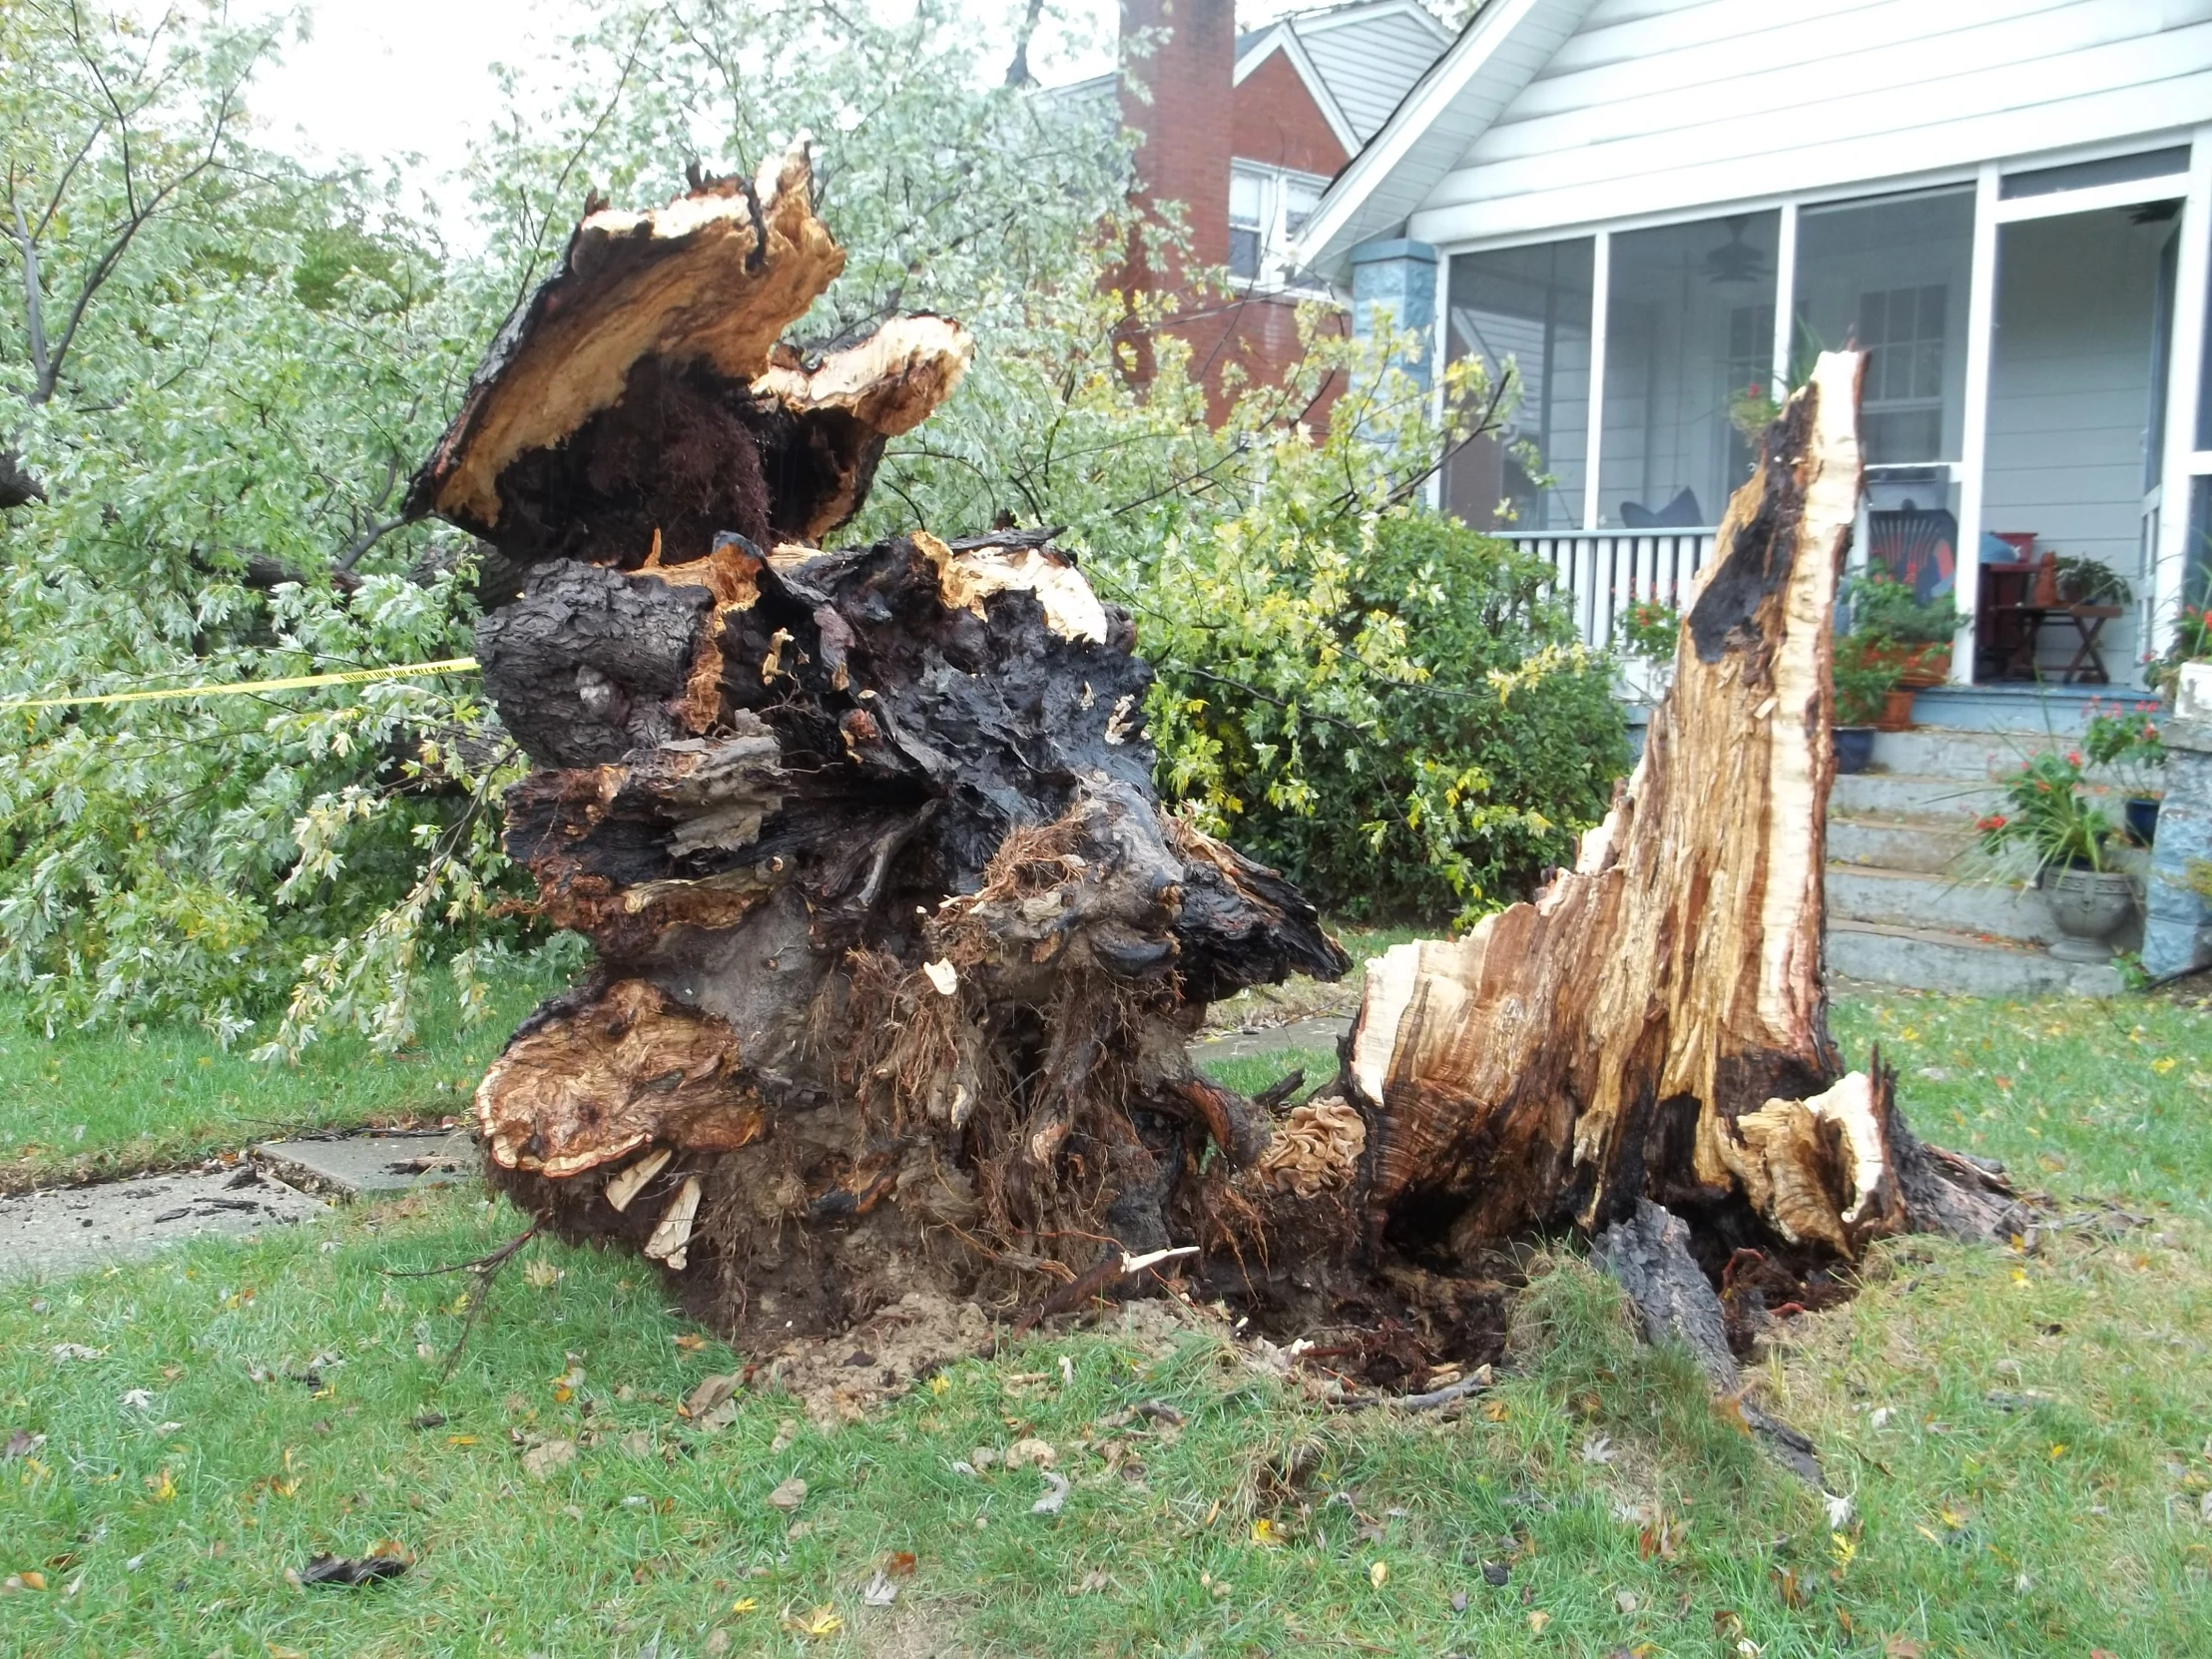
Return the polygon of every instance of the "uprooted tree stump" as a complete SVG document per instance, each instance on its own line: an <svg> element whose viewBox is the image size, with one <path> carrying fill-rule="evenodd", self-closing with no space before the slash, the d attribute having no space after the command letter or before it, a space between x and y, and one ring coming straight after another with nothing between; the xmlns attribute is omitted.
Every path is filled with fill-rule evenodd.
<svg viewBox="0 0 2212 1659"><path fill-rule="evenodd" d="M919 1288L1038 1316L1129 1287L1131 1264L1159 1253L1280 1329L1382 1328L1362 1352L1416 1380L1439 1358L1488 1359L1503 1332L1504 1251L1536 1232L1575 1227L1597 1238L1648 1321L1711 1350L1724 1290L1763 1274L1801 1288L1908 1228L1983 1236L2006 1224L2009 1197L1994 1174L1911 1138L1883 1066L1845 1076L1827 1034L1821 973L1823 823L1830 776L1829 614L1860 486L1854 354L1831 354L1768 435L1764 463L1732 505L1682 628L1675 684L1633 777L1571 870L1456 941L1401 945L1374 964L1340 1078L1305 1103L1245 1098L1198 1077L1184 1052L1210 1000L1297 972L1333 979L1349 962L1293 887L1160 807L1134 630L1041 530L942 540L922 530L837 552L818 545L858 509L886 439L915 425L957 385L972 347L955 322L903 316L827 355L780 343L841 267L797 151L759 181L705 181L655 213L590 213L556 271L501 334L410 498L486 539L523 583L478 629L486 690L536 768L507 799L507 848L537 876L545 918L591 939L596 969L524 1023L476 1091L477 1118L495 1183L567 1237L620 1242L660 1264L691 1309L738 1339L839 1330Z"/></svg>

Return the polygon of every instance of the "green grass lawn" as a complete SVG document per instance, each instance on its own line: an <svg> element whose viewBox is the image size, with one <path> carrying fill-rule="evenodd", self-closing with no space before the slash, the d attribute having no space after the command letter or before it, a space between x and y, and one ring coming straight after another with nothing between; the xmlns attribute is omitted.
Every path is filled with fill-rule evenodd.
<svg viewBox="0 0 2212 1659"><path fill-rule="evenodd" d="M1164 1337L1118 1323L1030 1342L995 1363L965 1362L862 1423L820 1432L788 1397L757 1391L719 1433L680 1420L673 1402L733 1356L692 1336L639 1262L538 1241L501 1281L450 1378L440 1368L463 1323L460 1281L384 1275L472 1257L521 1229L515 1213L460 1194L424 1194L240 1247L215 1245L58 1284L0 1286L0 1653L441 1655L1438 1653L1560 1655L2177 1655L2212 1651L2212 1045L2204 1012L2167 1003L2001 1005L1896 994L1846 1005L1836 1023L1854 1059L1879 1038L1926 1133L2005 1159L2068 1212L2111 1197L2152 1218L2146 1227L2046 1231L2030 1251L1906 1240L1878 1250L1854 1302L1804 1321L1760 1370L1769 1402L1819 1442L1843 1518L1758 1455L1681 1359L1634 1343L1614 1292L1565 1244L1540 1257L1506 1377L1457 1421L1330 1415L1202 1326ZM1028 1436L1049 1441L1074 1488L1056 1516L1030 1512L1046 1485L1033 1470L963 1475L953 1462ZM286 1580L319 1552L359 1555L387 1540L414 1564L388 1585L305 1589ZM891 1608L866 1606L863 1587L902 1551L914 1558ZM576 1459L537 1479L522 1458L543 1437L575 1443ZM1157 1398L1186 1414L1180 1430L1119 1412ZM766 1501L792 1475L809 1483L796 1518ZM1310 1470L1288 1490L1269 1475L1287 1459Z"/></svg>
<svg viewBox="0 0 2212 1659"><path fill-rule="evenodd" d="M285 1132L437 1118L462 1109L485 1067L523 1015L554 987L545 969L521 965L494 981L490 1018L473 1027L462 1027L453 995L441 980L425 1000L419 1045L394 1057L377 1056L357 1037L316 1044L297 1067L247 1059L247 1042L227 1050L198 1028L166 1026L129 1033L68 1031L48 1039L26 1020L20 1001L0 996L0 1096L8 1105L0 1126L0 1192L65 1181L172 1167Z"/></svg>

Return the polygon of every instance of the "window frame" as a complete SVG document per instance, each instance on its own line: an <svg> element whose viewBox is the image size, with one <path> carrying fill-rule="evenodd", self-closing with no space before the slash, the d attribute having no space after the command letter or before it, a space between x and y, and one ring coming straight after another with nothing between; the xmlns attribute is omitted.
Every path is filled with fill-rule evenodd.
<svg viewBox="0 0 2212 1659"><path fill-rule="evenodd" d="M1314 193L1316 207L1329 182L1328 178L1294 169L1232 157L1231 168L1230 212L1226 218L1233 251L1228 268L1234 280L1247 292L1288 294L1299 297L1332 298L1333 292L1326 280L1298 270L1289 260L1293 234L1288 228L1289 192L1286 187L1294 183L1308 186ZM1261 211L1257 224L1259 247L1256 272L1248 275L1235 271L1234 240L1238 232L1255 229L1251 222L1238 220L1233 211L1238 179L1254 180L1261 192Z"/></svg>

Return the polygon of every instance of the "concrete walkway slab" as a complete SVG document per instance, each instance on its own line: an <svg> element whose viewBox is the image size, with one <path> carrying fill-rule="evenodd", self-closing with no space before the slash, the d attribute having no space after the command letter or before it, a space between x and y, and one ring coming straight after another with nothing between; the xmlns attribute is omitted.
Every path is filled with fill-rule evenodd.
<svg viewBox="0 0 2212 1659"><path fill-rule="evenodd" d="M398 1195L423 1187L452 1185L477 1179L479 1159L470 1131L459 1129L372 1131L263 1143L252 1149L255 1162L277 1178L303 1190L342 1200Z"/></svg>
<svg viewBox="0 0 2212 1659"><path fill-rule="evenodd" d="M143 1259L173 1245L204 1237L251 1238L267 1227L301 1222L327 1211L324 1202L261 1174L249 1165L232 1170L153 1176L81 1187L48 1189L0 1198L0 1279L68 1275L113 1262Z"/></svg>
<svg viewBox="0 0 2212 1659"><path fill-rule="evenodd" d="M1297 1050L1324 1050L1334 1052L1341 1038L1352 1029L1353 1020L1351 1015L1315 1016L1255 1031L1242 1032L1191 1045L1190 1054L1199 1064L1254 1057Z"/></svg>

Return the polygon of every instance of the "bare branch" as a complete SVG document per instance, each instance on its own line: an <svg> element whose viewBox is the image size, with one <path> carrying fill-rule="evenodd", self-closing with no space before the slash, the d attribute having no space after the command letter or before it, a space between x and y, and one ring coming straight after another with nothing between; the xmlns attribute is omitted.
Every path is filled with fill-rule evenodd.
<svg viewBox="0 0 2212 1659"><path fill-rule="evenodd" d="M43 317L42 276L35 239L28 228L15 187L15 174L11 166L9 182L9 200L13 223L11 235L23 264L24 299L27 340L35 382L41 388L48 383L49 359ZM44 398L34 394L32 402L43 402Z"/></svg>
<svg viewBox="0 0 2212 1659"><path fill-rule="evenodd" d="M1028 62L1029 45L1041 19L1043 0L1028 0L1025 13L1017 30L1015 47L1005 80L1006 87L1019 89L1030 85L1035 81Z"/></svg>
<svg viewBox="0 0 2212 1659"><path fill-rule="evenodd" d="M349 573L360 558L388 533L402 527L409 522L403 515L372 523L343 548L332 566L335 572Z"/></svg>

